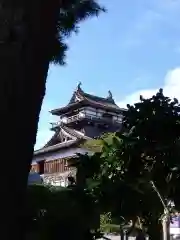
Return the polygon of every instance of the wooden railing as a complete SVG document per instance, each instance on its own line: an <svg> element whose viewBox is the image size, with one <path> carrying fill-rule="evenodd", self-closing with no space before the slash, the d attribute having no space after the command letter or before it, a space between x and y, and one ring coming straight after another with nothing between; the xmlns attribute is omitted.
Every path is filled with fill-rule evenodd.
<svg viewBox="0 0 180 240"><path fill-rule="evenodd" d="M65 123L69 123L82 119L97 120L106 121L104 122L113 123L121 123L122 121L122 119L117 119L107 118L102 116L92 115L94 114L82 113L84 114L80 113L78 114L77 114L67 118ZM51 123L52 127L53 128L58 127L60 125L60 121L59 121L55 123Z"/></svg>
<svg viewBox="0 0 180 240"><path fill-rule="evenodd" d="M66 121L68 122L66 123L68 123L79 120L83 118L85 118L85 114L83 115L79 114L75 114L77 115L74 115L70 117L68 117Z"/></svg>

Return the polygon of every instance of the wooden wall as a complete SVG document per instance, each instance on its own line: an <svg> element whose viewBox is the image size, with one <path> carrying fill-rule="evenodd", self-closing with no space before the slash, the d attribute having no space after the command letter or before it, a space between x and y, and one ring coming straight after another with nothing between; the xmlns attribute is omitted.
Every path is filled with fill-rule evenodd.
<svg viewBox="0 0 180 240"><path fill-rule="evenodd" d="M58 160L54 160L46 162L45 162L44 167L44 171L45 175L47 173L54 173L61 172L59 173L69 170L69 167L66 165L68 164L66 159L56 159Z"/></svg>
<svg viewBox="0 0 180 240"><path fill-rule="evenodd" d="M70 167L68 167L68 159L55 159L57 160L44 161L44 174L45 174L62 173L66 171L70 170ZM35 171L38 172L39 172L39 164L37 163L38 164L33 164L31 168L31 172Z"/></svg>
<svg viewBox="0 0 180 240"><path fill-rule="evenodd" d="M33 164L32 166L31 164L31 168L30 172L39 172L39 169L38 164Z"/></svg>

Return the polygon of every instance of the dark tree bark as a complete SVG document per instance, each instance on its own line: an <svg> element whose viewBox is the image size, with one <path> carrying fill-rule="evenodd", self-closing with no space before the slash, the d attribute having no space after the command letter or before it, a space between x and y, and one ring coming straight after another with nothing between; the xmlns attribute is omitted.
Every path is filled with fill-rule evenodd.
<svg viewBox="0 0 180 240"><path fill-rule="evenodd" d="M162 238L162 233L161 224L158 223L158 221L155 221L151 223L148 227L148 231L149 239L152 240L161 240Z"/></svg>
<svg viewBox="0 0 180 240"><path fill-rule="evenodd" d="M146 240L145 234L141 232L136 236L136 240Z"/></svg>
<svg viewBox="0 0 180 240"><path fill-rule="evenodd" d="M1 75L0 80L0 88L1 116L0 120L1 130L1 143L0 147L1 159L1 172L0 176L1 184L1 238L5 240L19 239L23 239L23 226L22 224L23 208L25 197L27 178L32 158L38 123L39 115L45 91L45 85L49 64L49 51L52 39L51 38L55 32L55 27L59 12L59 0L33 0L29 1L25 0L0 0L0 71Z"/></svg>

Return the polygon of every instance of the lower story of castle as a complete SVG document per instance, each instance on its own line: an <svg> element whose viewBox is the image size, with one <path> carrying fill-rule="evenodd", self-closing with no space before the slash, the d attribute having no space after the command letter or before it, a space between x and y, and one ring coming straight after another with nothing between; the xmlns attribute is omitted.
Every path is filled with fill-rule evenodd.
<svg viewBox="0 0 180 240"><path fill-rule="evenodd" d="M71 177L75 178L76 174L76 168L69 166L70 159L68 158L64 158L66 159L58 159L50 160L46 161L46 160L36 163L32 163L31 170L31 172L36 172L40 175L42 179L44 184L46 184L56 186L60 186L64 187L68 186L69 181L68 178Z"/></svg>

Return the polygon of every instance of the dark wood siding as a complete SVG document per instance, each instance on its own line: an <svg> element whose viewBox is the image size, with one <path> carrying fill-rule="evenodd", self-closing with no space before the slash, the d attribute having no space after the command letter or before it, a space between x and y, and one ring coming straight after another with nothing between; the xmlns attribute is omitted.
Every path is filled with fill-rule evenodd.
<svg viewBox="0 0 180 240"><path fill-rule="evenodd" d="M55 159L57 160L53 160L45 162L44 167L44 173L46 174L57 173L59 173L57 172L62 173L66 171L70 170L70 168L68 166L68 160L66 159Z"/></svg>
<svg viewBox="0 0 180 240"><path fill-rule="evenodd" d="M31 167L30 173L31 172L39 172L38 165L39 164L33 164Z"/></svg>

